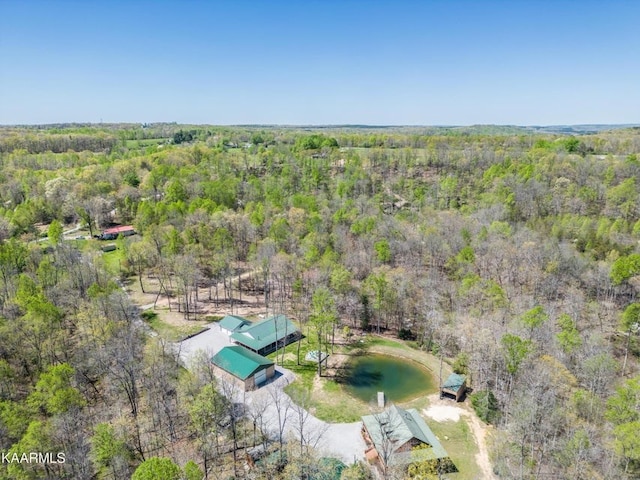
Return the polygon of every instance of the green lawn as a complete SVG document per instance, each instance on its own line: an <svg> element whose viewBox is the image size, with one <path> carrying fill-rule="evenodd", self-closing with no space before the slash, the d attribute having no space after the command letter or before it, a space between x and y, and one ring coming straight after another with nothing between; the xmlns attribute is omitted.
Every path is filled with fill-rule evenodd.
<svg viewBox="0 0 640 480"><path fill-rule="evenodd" d="M476 480L478 477L479 468L475 460L475 455L479 452L474 437L464 417L457 422L436 422L432 420L427 420L427 424L438 438L442 445L449 455L458 470L456 474L449 474L446 476L452 480Z"/></svg>
<svg viewBox="0 0 640 480"><path fill-rule="evenodd" d="M102 260L107 271L113 275L119 277L121 272L122 266L125 260L125 252L121 249L117 249L110 252L104 252L102 256Z"/></svg>

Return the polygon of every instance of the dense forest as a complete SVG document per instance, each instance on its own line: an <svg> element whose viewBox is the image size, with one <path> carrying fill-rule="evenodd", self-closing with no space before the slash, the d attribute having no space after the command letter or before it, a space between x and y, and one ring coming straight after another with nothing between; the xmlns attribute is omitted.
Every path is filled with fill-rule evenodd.
<svg viewBox="0 0 640 480"><path fill-rule="evenodd" d="M302 326L313 321L319 291L335 307L341 326L410 340L417 348L439 355L468 375L473 392L470 398L479 416L497 428L491 448L495 474L504 479L583 479L640 477L640 300L640 129L631 128L576 135L506 127L447 128L287 127L226 127L166 124L0 127L0 449L4 452L67 452L64 464L0 464L0 478L22 479L55 478L145 478L143 467L166 468L168 478L229 478L300 478L296 469L223 470L218 438L237 438L236 423L223 421L214 433L201 419L234 415L207 373L185 372L162 337L153 336L121 284L156 279L187 321L198 319L199 288L216 286L216 300L233 308L234 290L244 272L260 272L250 278L269 309L289 315ZM109 226L133 224L139 235L117 240L123 260L114 266L90 240L69 241L65 232L78 225L93 236ZM366 478L357 464L343 473L343 478Z"/></svg>

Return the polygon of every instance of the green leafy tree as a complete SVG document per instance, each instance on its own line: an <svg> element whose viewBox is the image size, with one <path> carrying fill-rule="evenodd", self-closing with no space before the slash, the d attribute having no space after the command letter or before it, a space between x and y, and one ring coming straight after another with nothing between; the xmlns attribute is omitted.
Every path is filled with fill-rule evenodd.
<svg viewBox="0 0 640 480"><path fill-rule="evenodd" d="M455 208L458 206L457 197L459 193L458 183L458 179L454 176L448 176L441 180L439 186L440 191L439 194L439 207L445 209L451 208Z"/></svg>
<svg viewBox="0 0 640 480"><path fill-rule="evenodd" d="M625 355L622 368L622 375L624 375L627 363L629 350L633 336L637 334L640 330L640 303L634 303L627 306L624 311L621 318L621 326L627 337L625 348Z"/></svg>
<svg viewBox="0 0 640 480"><path fill-rule="evenodd" d="M31 421L25 433L20 440L9 449L8 453L11 457L14 453L20 456L27 452L52 452L58 450L52 439L52 429L48 422L42 421ZM27 462L12 462L7 467L8 478L20 480L25 480L51 478L63 478L62 465L43 464Z"/></svg>
<svg viewBox="0 0 640 480"><path fill-rule="evenodd" d="M580 141L578 138L574 137L568 137L564 142L564 146L567 152L570 153L577 153L579 150L580 145Z"/></svg>
<svg viewBox="0 0 640 480"><path fill-rule="evenodd" d="M505 361L506 369L509 375L508 390L508 394L510 398L513 385L513 381L515 376L518 372L521 365L533 350L533 343L529 340L523 339L516 335L510 334L505 334L501 339L502 352Z"/></svg>
<svg viewBox="0 0 640 480"><path fill-rule="evenodd" d="M52 366L42 373L33 391L27 400L27 404L33 408L43 410L51 415L57 414L65 412L74 407L80 407L85 403L83 398L79 391L71 385L74 374L74 369L69 365L65 363Z"/></svg>
<svg viewBox="0 0 640 480"><path fill-rule="evenodd" d="M380 333L381 321L385 307L385 302L388 292L389 285L385 271L378 271L380 272L370 274L364 281L364 285L367 290L373 294L373 306L376 313L377 325L377 333Z"/></svg>
<svg viewBox="0 0 640 480"><path fill-rule="evenodd" d="M144 285L142 280L144 271L152 264L152 260L153 248L149 241L136 241L129 243L125 249L125 256L129 267L137 274L139 283L142 293L145 293Z"/></svg>
<svg viewBox="0 0 640 480"><path fill-rule="evenodd" d="M592 445L588 433L583 429L579 429L572 435L558 455L558 459L560 463L565 470L565 473L571 475L571 478L583 478L587 467L587 457Z"/></svg>
<svg viewBox="0 0 640 480"><path fill-rule="evenodd" d="M83 226L89 229L90 236L94 237L95 221L88 208L81 207L77 207L76 212L81 221Z"/></svg>
<svg viewBox="0 0 640 480"><path fill-rule="evenodd" d="M132 187L137 188L140 184L140 180L137 174L134 170L131 170L124 174L123 179L124 183L125 183Z"/></svg>
<svg viewBox="0 0 640 480"><path fill-rule="evenodd" d="M61 223L57 220L53 220L50 225L48 229L48 237L51 243L55 245L60 244L63 239L63 228Z"/></svg>
<svg viewBox="0 0 640 480"><path fill-rule="evenodd" d="M344 468L341 473L340 480L370 480L372 477L370 469L361 462L358 462Z"/></svg>
<svg viewBox="0 0 640 480"><path fill-rule="evenodd" d="M173 179L169 184L166 189L166 196L165 200L169 203L176 202L185 202L188 198L188 194L187 190L182 181L178 179Z"/></svg>
<svg viewBox="0 0 640 480"><path fill-rule="evenodd" d="M475 253L472 247L468 245L460 250L456 256L456 260L460 263L474 264L475 260Z"/></svg>
<svg viewBox="0 0 640 480"><path fill-rule="evenodd" d="M56 347L61 336L60 323L63 317L62 312L44 296L42 290L31 277L25 274L21 274L18 279L18 287L14 299L15 303L21 308L24 313L19 324L11 324L14 329L13 334L20 338L29 338L23 342L23 360L33 362L38 372L42 371L45 365L54 362L56 358Z"/></svg>
<svg viewBox="0 0 640 480"><path fill-rule="evenodd" d="M99 423L94 428L94 433L91 439L91 455L93 463L98 471L110 471L115 479L121 477L126 473L126 463L129 457L129 453L125 443L122 439L118 438L112 425L105 423Z"/></svg>
<svg viewBox="0 0 640 480"><path fill-rule="evenodd" d="M317 134L296 138L295 149L300 150L316 150L324 147L329 148L334 148L338 146L338 143L336 139L332 137L326 137L325 135Z"/></svg>
<svg viewBox="0 0 640 480"><path fill-rule="evenodd" d="M328 333L329 329L333 327L337 321L337 314L334 301L330 291L325 287L319 287L314 293L312 299L311 310L309 318L316 330L318 345L318 375L322 377L322 362L320 361L322 348L323 343L327 344Z"/></svg>
<svg viewBox="0 0 640 480"><path fill-rule="evenodd" d="M216 386L212 383L207 383L200 391L193 400L189 408L190 425L196 436L196 445L199 452L202 457L205 472L208 472L210 463L214 457L220 453L219 436L222 429L221 426L229 410L229 403L227 399L216 390Z"/></svg>
<svg viewBox="0 0 640 480"><path fill-rule="evenodd" d="M183 469L184 471L184 480L202 480L205 476L201 468L194 462L190 459L185 465Z"/></svg>
<svg viewBox="0 0 640 480"><path fill-rule="evenodd" d="M620 257L614 262L611 268L610 276L615 286L618 285L634 276L640 274L640 254L631 254L631 255Z"/></svg>
<svg viewBox="0 0 640 480"><path fill-rule="evenodd" d="M624 473L640 473L640 434L640 408L640 376L628 380L620 387L616 389L616 393L608 399L605 417L615 425L613 433L614 435L616 451L624 464Z"/></svg>
<svg viewBox="0 0 640 480"><path fill-rule="evenodd" d="M619 425L625 423L640 421L640 410L637 409L640 404L640 375L628 380L621 386L617 388L615 394L611 396L607 402L606 418L615 425Z"/></svg>
<svg viewBox="0 0 640 480"><path fill-rule="evenodd" d="M11 297L13 293L16 284L16 280L25 269L27 265L27 260L29 256L26 245L14 238L9 240L0 242L0 279L1 283L0 298L3 303Z"/></svg>
<svg viewBox="0 0 640 480"><path fill-rule="evenodd" d="M330 279L330 286L336 293L341 294L345 294L351 289L352 275L350 271L340 264L336 264L331 270Z"/></svg>
<svg viewBox="0 0 640 480"><path fill-rule="evenodd" d="M390 263L392 255L391 254L391 249L389 243L386 239L378 241L374 244L374 249L376 253L376 258L382 263Z"/></svg>
<svg viewBox="0 0 640 480"><path fill-rule="evenodd" d="M544 324L548 320L548 316L544 310L542 306L537 306L532 309L526 312L522 316L522 321L525 326L529 328L530 334L530 338L533 334L534 330L538 328Z"/></svg>
<svg viewBox="0 0 640 480"><path fill-rule="evenodd" d="M453 364L453 369L454 373L466 375L469 373L469 358L468 354L462 352L457 355Z"/></svg>
<svg viewBox="0 0 640 480"><path fill-rule="evenodd" d="M521 364L532 351L532 344L530 340L525 340L514 334L505 334L500 341L503 348L503 353L506 364L506 368L509 374L514 375L516 374Z"/></svg>
<svg viewBox="0 0 640 480"><path fill-rule="evenodd" d="M470 396L472 407L473 405L474 410L480 419L487 423L496 424L499 418L500 414L498 401L492 391L488 390L484 390L475 392Z"/></svg>
<svg viewBox="0 0 640 480"><path fill-rule="evenodd" d="M618 185L610 189L607 194L608 201L613 208L621 217L628 221L637 218L638 207L637 204L638 193L637 189L635 176L624 180Z"/></svg>
<svg viewBox="0 0 640 480"><path fill-rule="evenodd" d="M557 324L561 331L556 336L561 348L565 353L570 354L582 345L582 340L579 332L574 322L568 314L561 314L557 320Z"/></svg>
<svg viewBox="0 0 640 480"><path fill-rule="evenodd" d="M17 402L9 400L0 400L0 422L3 426L6 434L10 439L16 441L22 437L34 415L31 408L21 402Z"/></svg>
<svg viewBox="0 0 640 480"><path fill-rule="evenodd" d="M130 480L180 480L182 473L180 468L169 458L157 457L153 457L140 464L133 474Z"/></svg>
<svg viewBox="0 0 640 480"><path fill-rule="evenodd" d="M616 451L623 459L625 467L624 468L625 473L636 473L640 472L640 421L635 421L618 425L614 429L615 443Z"/></svg>

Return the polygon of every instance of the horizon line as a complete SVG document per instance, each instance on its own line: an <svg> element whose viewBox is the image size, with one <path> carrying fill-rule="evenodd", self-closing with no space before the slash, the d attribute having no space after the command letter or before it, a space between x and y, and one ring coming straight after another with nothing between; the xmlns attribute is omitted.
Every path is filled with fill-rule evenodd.
<svg viewBox="0 0 640 480"><path fill-rule="evenodd" d="M378 124L356 123L321 123L317 124L311 123L304 124L284 123L248 123L226 124L204 123L182 123L174 121L154 121L150 122L136 121L102 122L65 121L60 122L38 123L0 123L0 128L11 127L51 127L65 125L97 126L128 125L165 125L188 126L230 127L243 128L249 127L312 128L343 128L347 127L370 128L454 128L477 127L508 127L531 128L560 127L582 127L601 126L624 127L638 127L640 123L579 123L535 124L497 123L449 124Z"/></svg>

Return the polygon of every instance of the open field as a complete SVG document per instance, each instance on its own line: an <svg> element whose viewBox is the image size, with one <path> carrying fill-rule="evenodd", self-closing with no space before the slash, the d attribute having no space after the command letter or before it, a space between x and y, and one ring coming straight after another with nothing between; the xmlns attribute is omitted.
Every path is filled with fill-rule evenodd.
<svg viewBox="0 0 640 480"><path fill-rule="evenodd" d="M154 139L131 140L126 140L126 144L127 148L137 148L150 146L162 144L166 143L169 140L166 138L152 138Z"/></svg>

